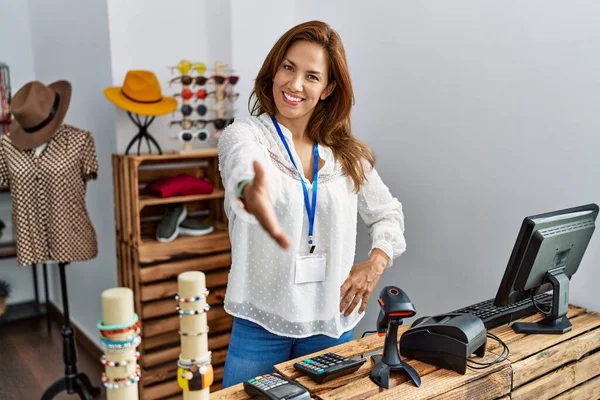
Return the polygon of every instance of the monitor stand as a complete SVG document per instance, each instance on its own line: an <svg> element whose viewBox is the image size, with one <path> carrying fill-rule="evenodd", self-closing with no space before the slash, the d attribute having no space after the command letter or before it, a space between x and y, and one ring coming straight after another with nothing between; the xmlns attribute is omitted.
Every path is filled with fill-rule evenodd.
<svg viewBox="0 0 600 400"><path fill-rule="evenodd" d="M550 271L546 274L545 281L551 283L553 290L552 305L551 314L537 323L528 323L518 322L511 324L515 332L529 334L533 333L544 334L562 334L570 331L572 326L567 317L569 292L569 279L564 273L564 269L562 268Z"/></svg>

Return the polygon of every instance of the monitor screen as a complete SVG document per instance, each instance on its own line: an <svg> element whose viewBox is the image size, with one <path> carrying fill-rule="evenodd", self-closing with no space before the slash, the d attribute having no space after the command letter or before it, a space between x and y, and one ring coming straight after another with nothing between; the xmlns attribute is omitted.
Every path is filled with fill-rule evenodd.
<svg viewBox="0 0 600 400"><path fill-rule="evenodd" d="M555 270L560 270L569 278L576 272L595 228L595 220L598 214L598 206L594 204L589 204L584 206L576 207L528 217L524 219L501 283L494 302L498 306L505 306L539 293L551 290L551 285L546 280L546 273Z"/></svg>

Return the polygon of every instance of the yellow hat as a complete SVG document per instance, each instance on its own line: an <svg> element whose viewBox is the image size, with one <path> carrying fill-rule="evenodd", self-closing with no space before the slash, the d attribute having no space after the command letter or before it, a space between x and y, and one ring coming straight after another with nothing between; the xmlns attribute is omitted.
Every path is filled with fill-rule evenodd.
<svg viewBox="0 0 600 400"><path fill-rule="evenodd" d="M118 107L130 112L143 115L155 116L167 114L173 112L177 107L177 101L171 97L163 97L160 85L156 76L153 72L142 70L130 70L127 73L122 87L109 87L104 89L104 93L108 100Z"/></svg>

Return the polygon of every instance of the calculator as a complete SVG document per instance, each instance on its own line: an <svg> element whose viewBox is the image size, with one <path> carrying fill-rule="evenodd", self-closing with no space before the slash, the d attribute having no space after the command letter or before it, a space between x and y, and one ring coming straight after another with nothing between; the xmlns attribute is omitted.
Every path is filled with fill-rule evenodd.
<svg viewBox="0 0 600 400"><path fill-rule="evenodd" d="M283 400L291 399L296 400L310 400L310 394L308 390L299 384L291 380L278 375L270 374L265 374L243 382L245 392L254 399Z"/></svg>
<svg viewBox="0 0 600 400"><path fill-rule="evenodd" d="M294 368L310 377L313 380L318 383L323 383L341 376L352 373L359 369L361 365L365 363L367 359L351 359L332 353L327 353L322 355L304 360L294 364Z"/></svg>

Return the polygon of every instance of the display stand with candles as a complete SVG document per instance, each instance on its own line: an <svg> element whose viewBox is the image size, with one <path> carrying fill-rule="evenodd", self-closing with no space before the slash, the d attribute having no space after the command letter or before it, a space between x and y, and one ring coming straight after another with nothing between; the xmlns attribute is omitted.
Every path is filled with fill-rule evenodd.
<svg viewBox="0 0 600 400"><path fill-rule="evenodd" d="M105 371L102 375L102 382L107 391L107 400L127 400L138 399L138 382L141 376L140 368L138 364L139 354L136 350L141 341L140 332L140 321L134 312L133 293L132 289L119 287L106 290L101 294L102 304L102 320L97 324L100 332L102 347L104 351L101 361L105 367Z"/></svg>
<svg viewBox="0 0 600 400"><path fill-rule="evenodd" d="M213 369L211 363L211 353L208 349L208 337L207 313L210 308L206 301L208 294L205 282L205 273L196 271L182 273L178 277L178 293L175 298L177 304L176 309L180 316L180 325L181 353L178 361L177 378L179 385L183 391L183 400L209 400L210 386L213 382Z"/></svg>

